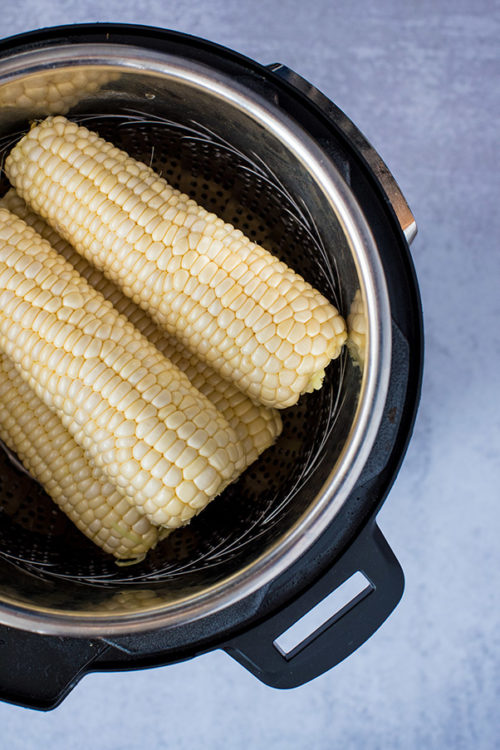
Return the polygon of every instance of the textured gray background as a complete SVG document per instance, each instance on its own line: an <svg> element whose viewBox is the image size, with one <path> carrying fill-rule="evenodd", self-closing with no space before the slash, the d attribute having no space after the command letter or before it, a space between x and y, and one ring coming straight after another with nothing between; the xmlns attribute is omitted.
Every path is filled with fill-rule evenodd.
<svg viewBox="0 0 500 750"><path fill-rule="evenodd" d="M297 691L278 692L264 687L223 653L214 653L180 665L145 672L87 676L57 711L46 715L0 704L0 747L15 750L37 747L122 750L139 748L239 748L375 750L379 748L482 749L499 747L498 706L500 691L498 568L500 419L498 391L500 299L498 118L500 114L500 4L491 0L366 0L341 3L328 1L191 0L187 3L126 0L10 0L2 5L0 36L60 23L106 20L140 22L185 31L229 46L263 62L282 61L316 84L356 122L382 154L400 182L421 228L413 249L425 310L427 351L423 399L408 458L378 521L405 569L407 586L403 601L386 624L365 646L333 671Z"/></svg>

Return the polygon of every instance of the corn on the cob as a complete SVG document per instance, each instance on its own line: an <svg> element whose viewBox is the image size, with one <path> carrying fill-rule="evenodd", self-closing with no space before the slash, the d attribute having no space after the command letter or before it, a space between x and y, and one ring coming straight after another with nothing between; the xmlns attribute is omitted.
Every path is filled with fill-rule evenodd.
<svg viewBox="0 0 500 750"><path fill-rule="evenodd" d="M185 375L172 364L95 290L44 240L27 224L6 209L0 209L0 347L14 362L23 376L45 403L57 412L75 439L128 498L155 524L173 528L184 525L230 482L243 465L242 452L233 430L210 402L193 387Z"/></svg>
<svg viewBox="0 0 500 750"><path fill-rule="evenodd" d="M76 443L55 413L51 411L22 378L13 363L5 354L0 353L0 437L9 448L15 452L27 470L41 485L78 528L90 539L104 550L119 559L141 558L156 544L159 536L159 529L153 526L143 514L126 499L91 461L83 449Z"/></svg>
<svg viewBox="0 0 500 750"><path fill-rule="evenodd" d="M208 365L193 355L180 343L159 328L143 310L121 292L118 287L75 251L73 247L57 234L55 230L30 209L13 188L0 200L0 207L6 208L20 217L51 244L89 283L107 299L111 301L118 312L125 315L136 328L151 341L161 353L186 374L192 384L212 402L233 428L243 449L246 467L274 442L283 429L279 411L255 403L232 383L225 380Z"/></svg>
<svg viewBox="0 0 500 750"><path fill-rule="evenodd" d="M326 365L339 354L346 337L345 324L338 312L319 292L271 254L173 188L150 169L91 132L61 117L49 117L30 131L12 150L5 164L7 174L21 196L82 254L116 283L172 335L176 335L186 347L253 398L266 405L282 408L295 404L301 393L320 387Z"/></svg>

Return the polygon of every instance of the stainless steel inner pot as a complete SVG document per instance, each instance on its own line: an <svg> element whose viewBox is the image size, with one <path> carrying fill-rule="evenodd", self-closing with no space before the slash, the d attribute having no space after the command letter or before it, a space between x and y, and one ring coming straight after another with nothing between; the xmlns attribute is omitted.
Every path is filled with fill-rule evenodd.
<svg viewBox="0 0 500 750"><path fill-rule="evenodd" d="M347 351L330 366L323 388L283 413L284 435L248 471L189 526L163 542L139 566L119 567L78 533L32 480L23 474L5 451L0 456L0 623L42 633L83 635L133 633L190 622L227 607L262 588L303 555L344 507L369 455L380 423L387 392L391 354L390 304L379 254L368 225L342 173L306 131L281 110L278 95L273 103L224 73L176 55L147 50L137 45L90 44L45 46L0 59L0 153L4 156L33 120L58 111L78 120L157 169L164 177L277 254L337 304L346 317L356 294L361 295L366 321L366 345L361 366ZM0 193L8 187L4 178Z"/></svg>

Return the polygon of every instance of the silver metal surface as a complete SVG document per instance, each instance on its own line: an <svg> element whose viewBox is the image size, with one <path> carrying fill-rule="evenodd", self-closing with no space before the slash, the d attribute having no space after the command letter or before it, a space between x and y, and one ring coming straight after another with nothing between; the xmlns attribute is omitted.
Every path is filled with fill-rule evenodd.
<svg viewBox="0 0 500 750"><path fill-rule="evenodd" d="M200 122L209 109L202 102L208 102L212 113L227 113L228 124L224 122L226 142L240 152L251 144L253 157L270 166L276 175L300 175L300 184L296 185L297 201L308 200L318 207L318 224L328 226L332 236L340 238L353 270L352 294L359 287L365 306L368 331L368 343L356 407L344 417L349 420L349 430L339 456L333 462L307 510L254 558L206 587L177 592L177 598L171 603L161 599L143 603L134 611L113 614L98 610L45 606L22 592L10 591L4 586L0 610L0 622L40 633L92 636L139 632L189 622L223 609L263 587L301 557L332 521L347 499L361 472L373 445L380 422L387 392L391 352L391 321L389 300L378 252L368 225L348 187L334 166L310 137L276 107L243 86L207 67L164 54L154 53L140 48L109 45L60 46L27 52L0 60L0 97L2 83L33 79L49 71L52 76L69 68L121 74L101 95L101 105L127 106L131 90L151 102L167 100L172 109L180 105L193 118L197 112ZM2 133L3 114L0 118L0 137L9 137L8 128ZM9 127L14 126L15 110L9 114ZM17 113L22 128L26 115Z"/></svg>
<svg viewBox="0 0 500 750"><path fill-rule="evenodd" d="M417 224L405 198L390 170L377 152L357 127L340 109L319 90L297 73L281 63L273 63L268 66L269 69L278 74L303 93L331 118L342 130L360 152L379 180L393 208L408 243L411 244L417 233Z"/></svg>

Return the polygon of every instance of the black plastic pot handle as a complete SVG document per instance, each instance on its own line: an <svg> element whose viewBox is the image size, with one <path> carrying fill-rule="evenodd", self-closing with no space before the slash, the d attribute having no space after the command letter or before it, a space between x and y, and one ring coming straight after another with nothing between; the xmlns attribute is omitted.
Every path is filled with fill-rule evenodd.
<svg viewBox="0 0 500 750"><path fill-rule="evenodd" d="M371 636L386 619L400 600L404 587L404 574L396 558L376 524L372 523L338 561L316 582L305 592L272 617L234 639L224 647L227 652L265 684L278 688L292 688L303 684L325 672L346 658ZM367 580L367 588L289 653L285 655L274 642L291 626L349 578L358 571L362 572Z"/></svg>
<svg viewBox="0 0 500 750"><path fill-rule="evenodd" d="M0 700L35 709L49 710L57 706L85 673L93 662L110 647L101 641L63 637L47 636L1 626L0 631L0 659L1 671Z"/></svg>

